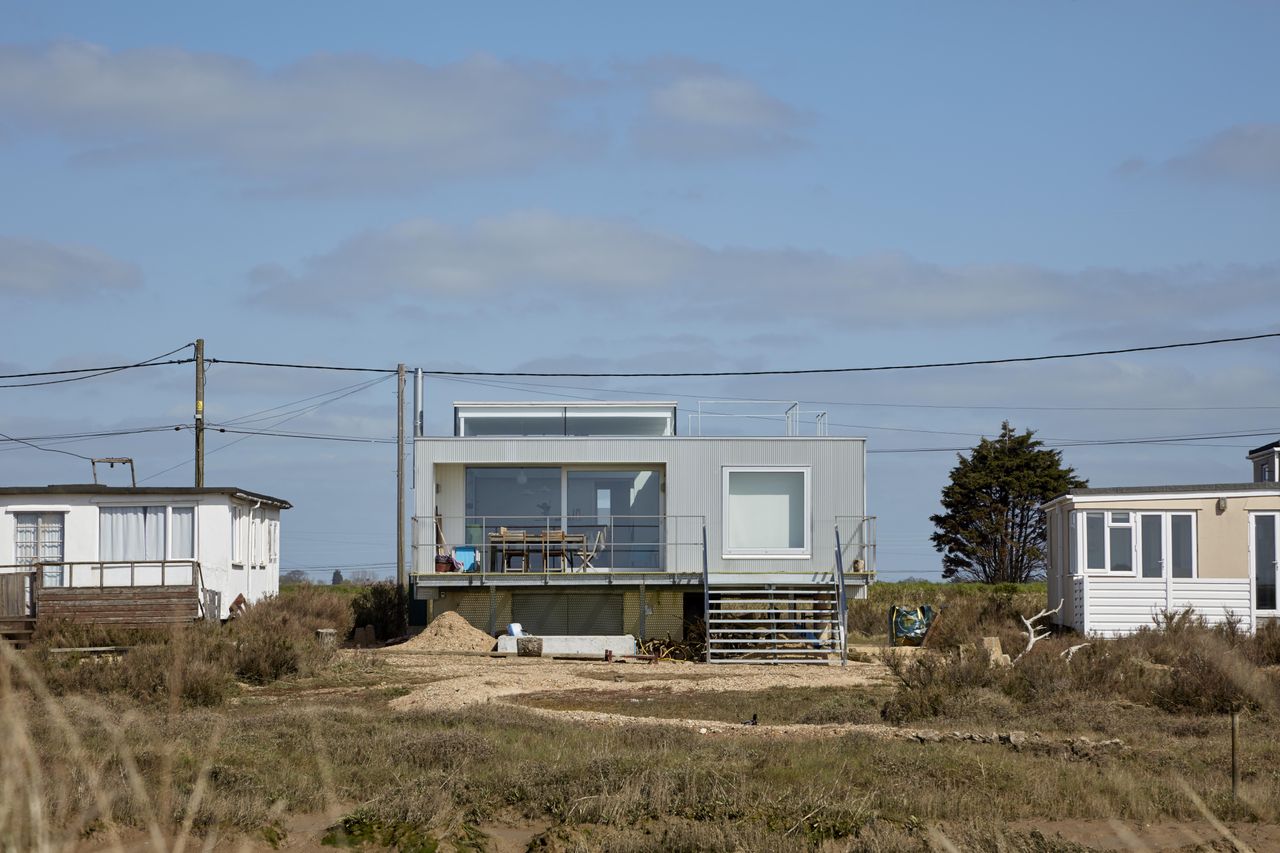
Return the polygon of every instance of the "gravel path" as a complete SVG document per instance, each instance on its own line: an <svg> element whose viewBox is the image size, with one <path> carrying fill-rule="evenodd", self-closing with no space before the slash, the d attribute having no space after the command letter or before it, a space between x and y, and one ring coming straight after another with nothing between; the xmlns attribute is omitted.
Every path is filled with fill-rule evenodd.
<svg viewBox="0 0 1280 853"><path fill-rule="evenodd" d="M392 707L401 710L456 710L471 705L532 693L555 691L616 691L620 686L658 684L672 693L756 690L778 687L859 687L883 683L887 673L882 664L850 662L847 666L779 665L769 666L719 665L667 662L657 664L549 661L544 659L414 655L396 652L396 646L383 651L390 664L417 675L429 675L434 681L392 701ZM568 711L548 713L564 714L585 713Z"/></svg>

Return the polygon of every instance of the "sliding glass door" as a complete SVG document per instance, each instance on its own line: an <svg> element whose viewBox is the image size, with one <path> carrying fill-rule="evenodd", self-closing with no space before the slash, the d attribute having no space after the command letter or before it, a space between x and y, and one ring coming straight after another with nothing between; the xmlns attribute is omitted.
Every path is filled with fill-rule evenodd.
<svg viewBox="0 0 1280 853"><path fill-rule="evenodd" d="M590 549L598 541L602 549L592 564L601 567L640 570L661 568L660 545L663 539L659 472L652 470L571 470L567 471L566 531L584 535Z"/></svg>
<svg viewBox="0 0 1280 853"><path fill-rule="evenodd" d="M489 546L500 529L526 533L531 542L549 531L562 530L571 535L566 546L569 553L563 560L573 564L583 562L581 554L589 554L592 569L659 570L662 566L662 544L664 540L660 470L656 469L568 469L557 467L470 467L466 468L466 544Z"/></svg>

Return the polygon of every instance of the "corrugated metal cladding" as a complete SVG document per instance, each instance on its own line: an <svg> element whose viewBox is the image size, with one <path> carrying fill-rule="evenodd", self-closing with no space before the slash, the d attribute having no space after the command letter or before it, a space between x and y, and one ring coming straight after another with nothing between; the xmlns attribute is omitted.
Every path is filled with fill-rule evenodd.
<svg viewBox="0 0 1280 853"><path fill-rule="evenodd" d="M431 619L447 610L456 612L477 628L492 634L502 633L511 622L519 622L527 633L542 635L613 635L630 634L639 638L682 638L683 630L684 591L648 590L643 594L638 590L510 591L491 587L483 590L445 591L440 599L432 601Z"/></svg>
<svg viewBox="0 0 1280 853"><path fill-rule="evenodd" d="M415 515L429 520L436 511L445 516L465 515L465 465L521 466L663 466L665 482L663 513L668 516L705 516L707 526L709 566L711 570L831 570L835 542L833 526L836 516L865 516L865 439L842 437L712 438L694 437L626 438L474 438L430 437L415 440ZM807 560L724 560L721 547L723 468L734 466L805 466L811 470L811 558ZM700 571L700 551L683 547L677 564L668 560L668 569ZM428 522L417 525L418 542L423 545L435 542L433 526ZM681 541L693 532L679 521ZM419 548L421 555L432 555L430 548ZM697 565L687 565L696 556Z"/></svg>

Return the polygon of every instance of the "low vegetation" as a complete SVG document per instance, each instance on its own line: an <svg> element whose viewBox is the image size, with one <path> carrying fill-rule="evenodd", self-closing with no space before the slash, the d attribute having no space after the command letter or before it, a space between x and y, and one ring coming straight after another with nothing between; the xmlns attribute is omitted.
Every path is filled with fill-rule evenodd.
<svg viewBox="0 0 1280 853"><path fill-rule="evenodd" d="M1280 821L1280 743L1271 734L1278 718L1273 667L1280 663L1280 630L1267 626L1253 636L1174 613L1159 627L1124 640L1093 642L1066 659L1062 652L1083 640L1057 637L1040 642L1015 668L993 667L983 655L958 651L983 636L1007 636L1006 648L1020 649L1016 613L1030 614L1044 604L1034 589L947 586L884 588L852 618L865 619L868 636L883 635L871 609L927 601L947 608L928 649L893 653L861 665L885 675L868 688L739 690L718 694L666 691L678 668L633 665L599 669L615 684L579 697L567 691L523 697L528 707L494 701L453 712L391 711L387 700L431 677L434 658L421 658L412 673L383 662L383 653L327 651L314 640L314 627L333 616L324 600L295 590L255 606L238 622L152 638L119 658L69 657L43 647L24 654L0 649L0 714L8 726L0 745L0 848L41 850L79 837L171 848L180 836L245 839L263 846L291 844L309 821L333 847L485 851L495 824L524 826L535 850L944 850L939 833L964 850L1073 851L1089 849L1055 837L1045 821L1195 821L1203 838L1214 837L1201 808L1247 831ZM707 736L687 727L594 725L546 716L551 708L723 721L731 725ZM1241 706L1244 779L1239 800L1230 794L1228 709ZM938 736L1015 730L1033 735L1026 744ZM782 723L828 725L823 737L765 729ZM690 682L704 677L705 668L685 665Z"/></svg>

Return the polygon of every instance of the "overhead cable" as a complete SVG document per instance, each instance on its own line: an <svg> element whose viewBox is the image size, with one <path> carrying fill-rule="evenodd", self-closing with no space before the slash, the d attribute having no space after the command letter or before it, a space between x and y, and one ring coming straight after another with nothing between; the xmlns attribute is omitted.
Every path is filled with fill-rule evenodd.
<svg viewBox="0 0 1280 853"><path fill-rule="evenodd" d="M67 383L89 379L137 368L190 363L194 362L194 358L161 360L192 346L191 342L161 355L135 363L102 367L82 368L0 375L0 379L25 378L40 376L63 376L67 378L0 385L0 389L42 386ZM72 376L68 374L81 374Z"/></svg>

